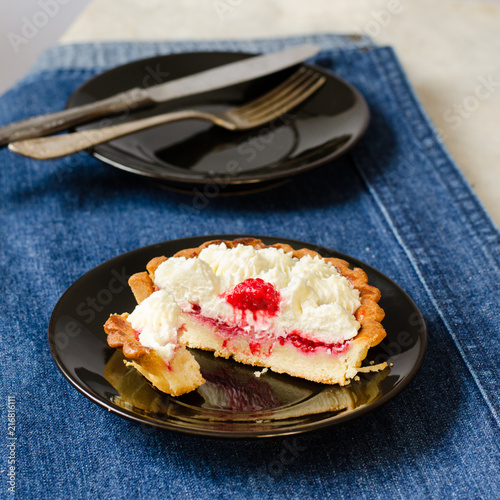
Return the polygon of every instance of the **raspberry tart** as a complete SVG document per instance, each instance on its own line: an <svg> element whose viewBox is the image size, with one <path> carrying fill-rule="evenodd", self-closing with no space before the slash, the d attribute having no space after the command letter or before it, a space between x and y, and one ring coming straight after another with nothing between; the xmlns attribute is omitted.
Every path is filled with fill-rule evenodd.
<svg viewBox="0 0 500 500"><path fill-rule="evenodd" d="M386 334L381 322L385 314L378 304L381 291L368 284L366 273L359 268L351 269L346 261L335 258L326 258L308 249L295 250L288 245L280 243L268 246L258 239L247 238L228 241L209 241L197 248L183 250L170 258L158 257L148 263L147 271L134 275L128 280L139 306L130 316L112 316L107 324L108 342L113 347L122 347L124 355L138 364L139 371L162 391L167 392L157 382L163 375L157 372L165 369L165 363L150 363L147 356L160 356L156 350L162 351L165 337L154 324L161 303L168 304L171 326L177 328L178 346L174 350L183 362L170 369L168 376L180 369L192 388L203 383L201 375L193 367L194 359L187 362L188 351L183 351L181 346L212 351L217 356L260 367L321 383L345 385L359 372L369 349L382 341ZM133 357L136 351L141 352L140 361ZM132 339L123 344L123 337Z"/></svg>

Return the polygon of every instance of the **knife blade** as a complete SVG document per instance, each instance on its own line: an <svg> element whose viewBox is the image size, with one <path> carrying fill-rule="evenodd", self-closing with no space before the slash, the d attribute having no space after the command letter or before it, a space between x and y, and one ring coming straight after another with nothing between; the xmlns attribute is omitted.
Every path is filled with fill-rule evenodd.
<svg viewBox="0 0 500 500"><path fill-rule="evenodd" d="M304 44L281 51L257 56L220 66L181 78L145 88L136 87L92 103L30 118L4 126L0 128L0 147L11 141L39 137L64 130L79 124L85 123L100 117L119 113L126 110L143 108L161 102L226 87L274 73L297 64L317 54L321 48L314 44Z"/></svg>

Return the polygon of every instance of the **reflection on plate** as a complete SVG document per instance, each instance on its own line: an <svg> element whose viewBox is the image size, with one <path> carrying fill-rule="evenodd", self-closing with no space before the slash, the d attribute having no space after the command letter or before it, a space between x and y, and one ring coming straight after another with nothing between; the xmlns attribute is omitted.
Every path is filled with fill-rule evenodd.
<svg viewBox="0 0 500 500"><path fill-rule="evenodd" d="M380 372L360 375L349 385L342 387L338 385L331 386L325 385L319 390L316 384L252 367L217 358L209 353L192 351L202 368L202 374L206 381L196 392L176 398L181 405L172 403L172 398L157 390L134 368L125 366L126 357L117 350L106 364L104 374L107 381L119 392L112 400L115 404L125 409L139 409L151 414L173 418L181 418L190 405L195 411L191 417L210 422L220 421L241 422L252 422L273 421L305 417L311 415L349 411L368 405L377 399L380 393L380 386L391 370L387 368Z"/></svg>
<svg viewBox="0 0 500 500"><path fill-rule="evenodd" d="M215 235L169 241L138 249L110 260L85 274L68 289L55 307L49 326L49 344L56 363L62 372L77 389L101 406L130 419L161 428L192 434L216 437L265 437L298 433L334 425L359 416L379 406L403 389L416 373L422 361L426 345L425 325L419 311L406 293L387 277L360 261L332 250L292 240L279 239L295 248L308 247L327 257L340 257L366 270L372 284L382 291L380 304L386 312L384 324L388 335L380 345L370 350L366 363L386 361L390 366L381 372L359 374L359 379L344 387L323 385L222 359L202 351L193 351L207 382L192 393L178 397L171 397L156 390L134 370L123 364L123 355L107 346L103 325L110 313L132 310L136 303L126 282L130 275L145 268L145 264L157 255L171 255L184 248L196 247L209 239L232 239L248 235ZM255 236L269 245L278 241L274 238Z"/></svg>
<svg viewBox="0 0 500 500"><path fill-rule="evenodd" d="M248 192L256 184L265 184L274 188L276 182L323 164L344 153L360 138L366 128L369 118L368 108L361 94L347 83L323 68L312 66L326 77L327 81L319 91L295 109L259 128L247 131L231 132L199 120L189 120L167 124L129 135L95 147L92 151L95 157L116 167L141 175L154 178L177 189L185 189L207 184L215 184L223 192ZM249 57L247 53L191 53L155 57L126 64L96 76L77 89L68 102L67 107L73 107L98 100L135 86L143 87L189 75L206 69ZM101 124L116 123L179 109L193 108L215 112L240 105L264 93L290 75L297 68L291 68L252 81L197 95L158 104L149 108L129 112L77 128L81 130Z"/></svg>

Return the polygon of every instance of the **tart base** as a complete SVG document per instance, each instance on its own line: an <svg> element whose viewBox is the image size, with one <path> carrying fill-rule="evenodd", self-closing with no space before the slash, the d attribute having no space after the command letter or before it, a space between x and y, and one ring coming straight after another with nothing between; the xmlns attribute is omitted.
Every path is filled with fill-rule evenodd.
<svg viewBox="0 0 500 500"><path fill-rule="evenodd" d="M213 327L201 324L194 319L186 317L186 331L182 334L181 341L185 346L209 351L213 351L216 357L231 358L238 362L253 366L266 367L277 373L282 373L320 383L346 385L357 374L358 370L366 356L369 346L365 341L352 341L343 353L332 355L324 351L310 352L305 353L288 343L282 345L278 342L270 343L260 342L259 353L255 354L255 347L251 338L241 335L234 337L225 337Z"/></svg>

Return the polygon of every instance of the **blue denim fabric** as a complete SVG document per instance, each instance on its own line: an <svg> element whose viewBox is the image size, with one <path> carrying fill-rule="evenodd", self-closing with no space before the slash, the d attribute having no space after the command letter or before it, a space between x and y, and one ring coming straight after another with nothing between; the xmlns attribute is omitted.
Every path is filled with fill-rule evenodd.
<svg viewBox="0 0 500 500"><path fill-rule="evenodd" d="M306 39L320 43L324 49L316 61L355 85L365 95L373 116L367 133L349 154L276 190L239 198L213 198L204 209L186 210L193 198L160 190L146 181L103 164L84 153L56 161L40 162L0 151L2 254L1 420L1 498L14 498L8 490L9 459L15 458L15 498L23 498L253 498L499 498L499 331L499 232L448 155L416 99L391 48L374 48L368 39L325 35L281 40L207 42L86 44L53 48L38 63L33 72L0 99L0 124L61 108L76 87L98 72L126 61L161 53L201 50L271 51ZM50 356L46 331L51 311L64 290L82 274L113 256L155 242L187 236L216 233L248 233L295 238L330 247L365 261L387 274L410 294L426 318L429 337L428 352L420 373L400 395L374 412L340 426L300 436L254 441L216 440L186 436L142 426L105 411L75 390L61 375ZM15 415L15 441L9 438L8 417Z"/></svg>

